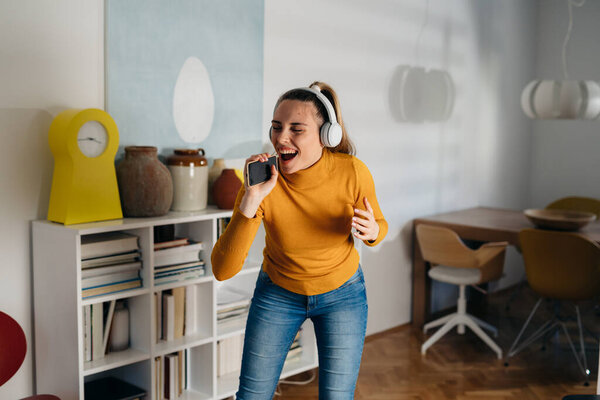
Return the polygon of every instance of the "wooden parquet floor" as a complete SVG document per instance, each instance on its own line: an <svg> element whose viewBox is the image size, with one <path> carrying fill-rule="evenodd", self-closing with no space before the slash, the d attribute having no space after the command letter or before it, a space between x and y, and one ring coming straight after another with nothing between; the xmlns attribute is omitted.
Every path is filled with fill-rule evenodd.
<svg viewBox="0 0 600 400"><path fill-rule="evenodd" d="M458 335L454 329L430 348L425 356L420 355L420 346L435 330L430 331L427 335L406 325L367 338L365 345L355 398L373 400L433 400L448 399L471 400L478 399L493 400L516 399L561 399L568 394L595 394L598 363L598 344L592 336L586 338L588 366L591 371L590 386L584 386L584 379L562 335L555 335L550 338L546 350L542 350L542 343L538 342L510 359L510 364L506 367L485 344L468 329L466 335ZM507 311L506 306L512 290L488 295L481 312L469 310L499 328L499 335L496 341L504 352L508 350L536 300L535 296L526 286L518 294ZM318 400L318 377L311 383L299 386L286 384L279 384L279 394L273 399L298 400ZM581 305L584 323L593 332L600 332L600 318L593 303ZM551 314L549 301L543 307L549 309L533 320L538 326ZM294 380L304 380L312 372L306 372L289 379ZM563 305L565 312L575 308ZM572 332L572 337L577 339L575 327Z"/></svg>

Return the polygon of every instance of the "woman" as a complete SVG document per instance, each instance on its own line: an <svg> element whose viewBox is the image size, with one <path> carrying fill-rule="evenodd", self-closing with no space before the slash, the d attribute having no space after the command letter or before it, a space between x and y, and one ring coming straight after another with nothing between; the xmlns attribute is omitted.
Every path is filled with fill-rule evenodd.
<svg viewBox="0 0 600 400"><path fill-rule="evenodd" d="M262 269L257 280L246 327L238 400L272 399L289 348L300 326L308 317L313 321L319 354L319 397L323 399L352 399L358 375L367 321L367 303L363 276L352 235L370 246L379 244L387 232L387 224L378 205L373 179L365 165L353 156L354 149L343 126L337 95L330 86L316 81L308 88L293 89L283 94L276 103L269 137L278 155L279 171L273 166L270 180L251 187L246 184L239 192L230 223L214 247L211 258L214 276L219 280L229 279L240 271L261 222L265 226L266 240ZM252 156L245 161L267 161L267 153Z"/></svg>

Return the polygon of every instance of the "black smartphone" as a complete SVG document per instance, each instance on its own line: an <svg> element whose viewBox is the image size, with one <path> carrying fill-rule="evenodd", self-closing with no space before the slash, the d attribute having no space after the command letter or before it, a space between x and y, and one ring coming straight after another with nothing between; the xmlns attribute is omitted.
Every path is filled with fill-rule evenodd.
<svg viewBox="0 0 600 400"><path fill-rule="evenodd" d="M246 182L248 182L248 186L253 186L260 183L264 182L270 179L272 175L271 170L271 166L274 165L277 169L277 156L270 156L266 162L254 161L247 164L245 176Z"/></svg>

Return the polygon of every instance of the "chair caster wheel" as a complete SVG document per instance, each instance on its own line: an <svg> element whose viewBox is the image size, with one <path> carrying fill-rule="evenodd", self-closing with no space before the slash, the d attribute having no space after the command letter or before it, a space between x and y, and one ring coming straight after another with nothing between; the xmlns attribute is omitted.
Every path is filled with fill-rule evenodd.
<svg viewBox="0 0 600 400"><path fill-rule="evenodd" d="M509 363L508 362L504 362L504 366L507 367L509 366Z"/></svg>

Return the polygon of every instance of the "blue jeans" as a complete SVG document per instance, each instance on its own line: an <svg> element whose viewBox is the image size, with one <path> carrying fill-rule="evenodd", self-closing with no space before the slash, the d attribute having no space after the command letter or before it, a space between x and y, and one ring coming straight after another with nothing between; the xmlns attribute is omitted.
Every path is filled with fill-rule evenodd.
<svg viewBox="0 0 600 400"><path fill-rule="evenodd" d="M363 274L359 265L357 272L345 283L337 289L319 295L309 296L293 293L273 283L265 272L261 271L258 277L249 313L246 329L239 389L236 395L236 400L272 400L286 356L299 328L307 318L311 319L314 325L319 357L319 398L333 400L353 398L360 365L366 329L368 308Z"/></svg>

